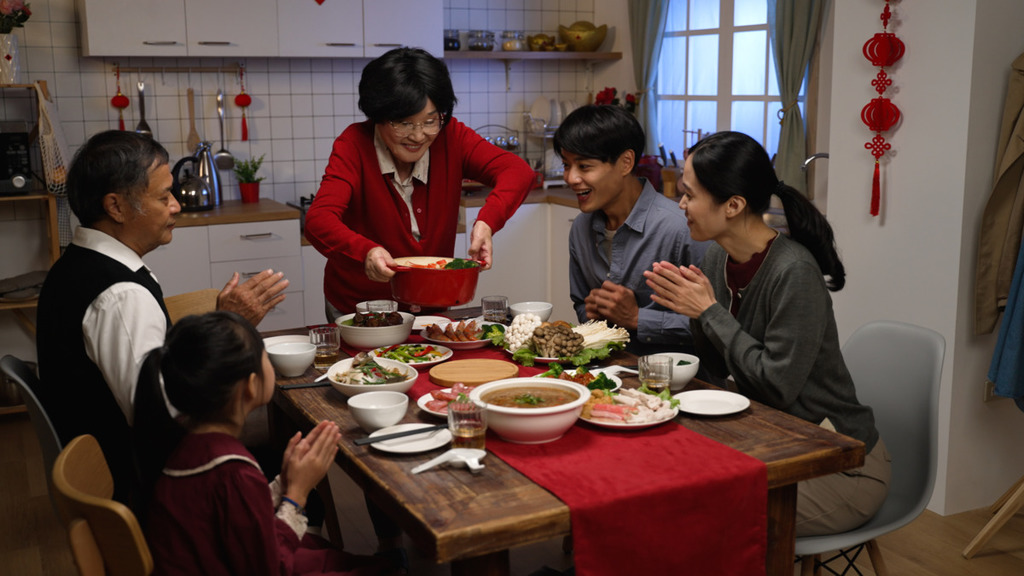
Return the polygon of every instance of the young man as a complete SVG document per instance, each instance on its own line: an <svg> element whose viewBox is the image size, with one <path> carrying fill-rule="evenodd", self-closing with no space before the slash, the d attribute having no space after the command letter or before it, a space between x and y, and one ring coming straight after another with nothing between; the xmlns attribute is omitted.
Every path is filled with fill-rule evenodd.
<svg viewBox="0 0 1024 576"><path fill-rule="evenodd" d="M554 150L563 160L565 181L576 194L582 214L574 220L570 234L570 294L580 322L602 318L629 331L630 341L627 350L640 355L664 351L693 351L688 318L652 302L643 274L653 263L664 259L680 265L698 264L708 244L691 240L685 216L676 203L657 192L649 182L633 175L634 169L643 152L645 137L641 126L633 115L619 106L590 106L579 107L564 120L554 136Z"/></svg>

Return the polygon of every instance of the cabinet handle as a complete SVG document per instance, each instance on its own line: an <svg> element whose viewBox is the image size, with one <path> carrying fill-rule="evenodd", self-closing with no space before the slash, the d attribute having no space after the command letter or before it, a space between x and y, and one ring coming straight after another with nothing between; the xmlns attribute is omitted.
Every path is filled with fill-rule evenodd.
<svg viewBox="0 0 1024 576"><path fill-rule="evenodd" d="M255 276L256 276L262 272L263 271L258 271L256 272L245 272L240 274L241 277L246 280Z"/></svg>
<svg viewBox="0 0 1024 576"><path fill-rule="evenodd" d="M372 46L379 47L400 47L404 45L400 43L399 43L376 43Z"/></svg>
<svg viewBox="0 0 1024 576"><path fill-rule="evenodd" d="M171 40L165 41L143 41L143 45L156 46L169 46L179 44L175 41Z"/></svg>
<svg viewBox="0 0 1024 576"><path fill-rule="evenodd" d="M240 235L240 238L244 240L250 240L259 239L272 238L273 234L269 232L265 232L267 233L249 234Z"/></svg>
<svg viewBox="0 0 1024 576"><path fill-rule="evenodd" d="M356 45L355 43L347 42L328 42L325 46L338 47L355 47Z"/></svg>
<svg viewBox="0 0 1024 576"><path fill-rule="evenodd" d="M197 41L198 45L203 46L228 46L232 44L228 41Z"/></svg>

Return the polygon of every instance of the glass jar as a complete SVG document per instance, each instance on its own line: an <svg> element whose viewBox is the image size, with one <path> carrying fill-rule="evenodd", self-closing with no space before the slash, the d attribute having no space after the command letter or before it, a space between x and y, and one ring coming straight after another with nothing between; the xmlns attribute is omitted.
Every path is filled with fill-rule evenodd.
<svg viewBox="0 0 1024 576"><path fill-rule="evenodd" d="M461 49L461 44L459 34L459 30L447 29L444 32L444 51L457 51Z"/></svg>
<svg viewBox="0 0 1024 576"><path fill-rule="evenodd" d="M495 43L495 37L493 31L479 30L471 30L468 35L467 41L469 50L476 51L490 51L494 49Z"/></svg>
<svg viewBox="0 0 1024 576"><path fill-rule="evenodd" d="M502 50L507 51L523 51L527 49L524 33L520 31L507 30L502 32Z"/></svg>

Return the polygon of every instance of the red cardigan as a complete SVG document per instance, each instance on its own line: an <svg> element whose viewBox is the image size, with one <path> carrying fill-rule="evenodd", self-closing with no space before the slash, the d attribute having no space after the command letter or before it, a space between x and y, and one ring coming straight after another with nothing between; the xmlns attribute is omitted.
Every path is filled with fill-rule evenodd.
<svg viewBox="0 0 1024 576"><path fill-rule="evenodd" d="M458 222L463 178L469 178L494 187L478 216L496 233L522 203L532 186L533 172L522 159L487 142L467 126L452 117L430 146L429 184L415 183L412 201L421 234L419 242L412 235L408 209L389 179L382 176L374 145L374 124L369 120L351 125L337 138L320 187L305 217L305 236L328 260L325 268L324 291L327 300L342 312L354 312L356 303L364 300L392 298L389 284L371 281L365 275L364 260L370 249L381 245L394 257L418 255L453 257Z"/></svg>

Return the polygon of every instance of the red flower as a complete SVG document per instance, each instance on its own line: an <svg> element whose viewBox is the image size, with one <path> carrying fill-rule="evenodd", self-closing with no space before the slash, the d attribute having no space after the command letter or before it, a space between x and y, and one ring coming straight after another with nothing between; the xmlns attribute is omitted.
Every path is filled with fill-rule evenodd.
<svg viewBox="0 0 1024 576"><path fill-rule="evenodd" d="M606 87L606 88L598 93L595 97L595 104L600 105L609 105L613 103L615 96L617 92L615 88Z"/></svg>

